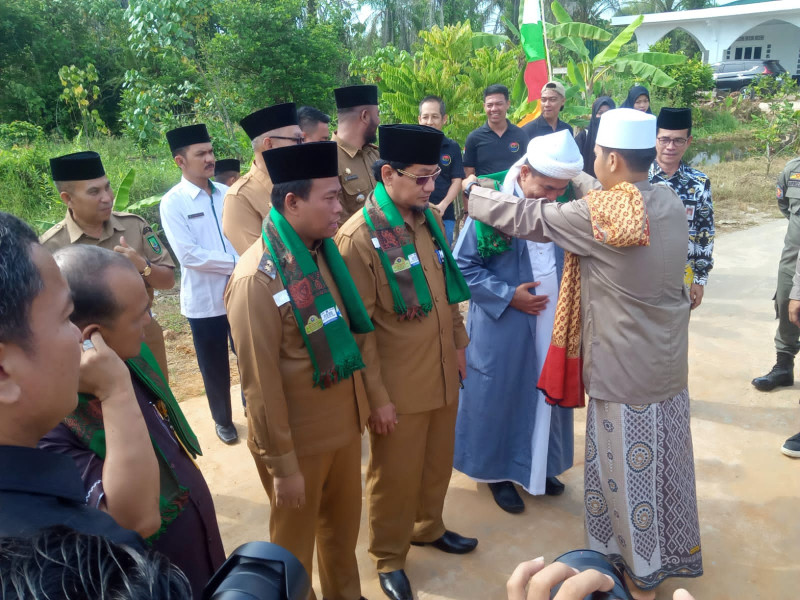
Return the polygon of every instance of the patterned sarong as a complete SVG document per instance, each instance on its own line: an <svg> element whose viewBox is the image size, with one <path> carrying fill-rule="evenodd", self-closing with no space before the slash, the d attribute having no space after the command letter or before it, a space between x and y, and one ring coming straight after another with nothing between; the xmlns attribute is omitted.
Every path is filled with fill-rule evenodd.
<svg viewBox="0 0 800 600"><path fill-rule="evenodd" d="M585 476L585 522L590 548L607 554L612 561L627 572L636 585L643 589L652 589L669 577L697 577L703 574L697 506L688 391L658 404L636 405L590 400L587 413Z"/></svg>

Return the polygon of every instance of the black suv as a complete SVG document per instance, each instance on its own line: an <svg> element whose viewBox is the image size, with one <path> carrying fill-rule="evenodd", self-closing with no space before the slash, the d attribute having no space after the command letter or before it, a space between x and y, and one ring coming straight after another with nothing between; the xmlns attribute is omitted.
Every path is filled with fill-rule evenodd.
<svg viewBox="0 0 800 600"><path fill-rule="evenodd" d="M733 91L739 90L751 84L756 77L762 75L779 75L787 72L777 60L730 60L717 63L711 65L714 72L715 88L720 89L725 89Z"/></svg>

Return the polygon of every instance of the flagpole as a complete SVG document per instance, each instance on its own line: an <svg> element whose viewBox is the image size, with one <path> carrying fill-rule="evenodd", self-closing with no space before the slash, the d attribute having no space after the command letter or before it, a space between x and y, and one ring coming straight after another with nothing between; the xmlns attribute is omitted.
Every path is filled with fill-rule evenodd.
<svg viewBox="0 0 800 600"><path fill-rule="evenodd" d="M543 0L538 0L540 5L540 13L542 24L542 33L544 42L547 65L548 75L548 80L552 80L552 69L550 60L550 56L548 44L548 39L546 31L546 27L545 12L544 7Z"/></svg>

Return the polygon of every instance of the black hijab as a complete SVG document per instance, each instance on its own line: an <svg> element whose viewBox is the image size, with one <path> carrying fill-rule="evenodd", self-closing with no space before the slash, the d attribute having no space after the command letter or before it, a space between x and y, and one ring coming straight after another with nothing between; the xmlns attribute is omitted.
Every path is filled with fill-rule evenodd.
<svg viewBox="0 0 800 600"><path fill-rule="evenodd" d="M594 164L595 160L595 154L594 150L597 136L600 118L596 113L604 106L608 106L610 110L616 108L614 100L607 96L600 96L594 102L592 106L591 118L588 127L580 134L579 147L584 160L584 166L583 171L595 178Z"/></svg>
<svg viewBox="0 0 800 600"><path fill-rule="evenodd" d="M634 109L634 105L636 100L639 96L643 95L647 96L649 102L650 100L650 95L648 89L643 86L633 86L630 90L626 99L623 103L620 108L629 108ZM648 114L653 114L649 106L646 112Z"/></svg>

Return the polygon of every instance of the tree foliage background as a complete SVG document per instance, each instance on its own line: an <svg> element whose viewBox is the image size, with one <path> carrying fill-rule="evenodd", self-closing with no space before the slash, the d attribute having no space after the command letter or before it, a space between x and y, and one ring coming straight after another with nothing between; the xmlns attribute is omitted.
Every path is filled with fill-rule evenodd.
<svg viewBox="0 0 800 600"><path fill-rule="evenodd" d="M162 132L179 124L201 119L209 124L221 154L246 156L248 144L236 122L255 108L282 101L311 104L331 113L334 109L332 87L371 80L382 87L384 119L413 120L417 96L433 93L443 95L451 110L450 133L463 140L464 132L481 120L480 91L487 83L501 82L514 89L517 100L522 95L520 75L524 64L517 29L523 0L4 0L0 5L0 123L26 122L65 139L109 133L125 135L143 154L164 143ZM630 0L564 0L562 9L572 20L616 34L606 19L619 10L696 8L702 0L652 0L651 4ZM570 46L553 42L550 55L554 66L569 66ZM588 61L602 51L605 42L589 36L583 40ZM634 52L633 43L619 49L619 60ZM556 23L550 3L545 1L547 21ZM524 101L518 101L515 108L525 110Z"/></svg>

